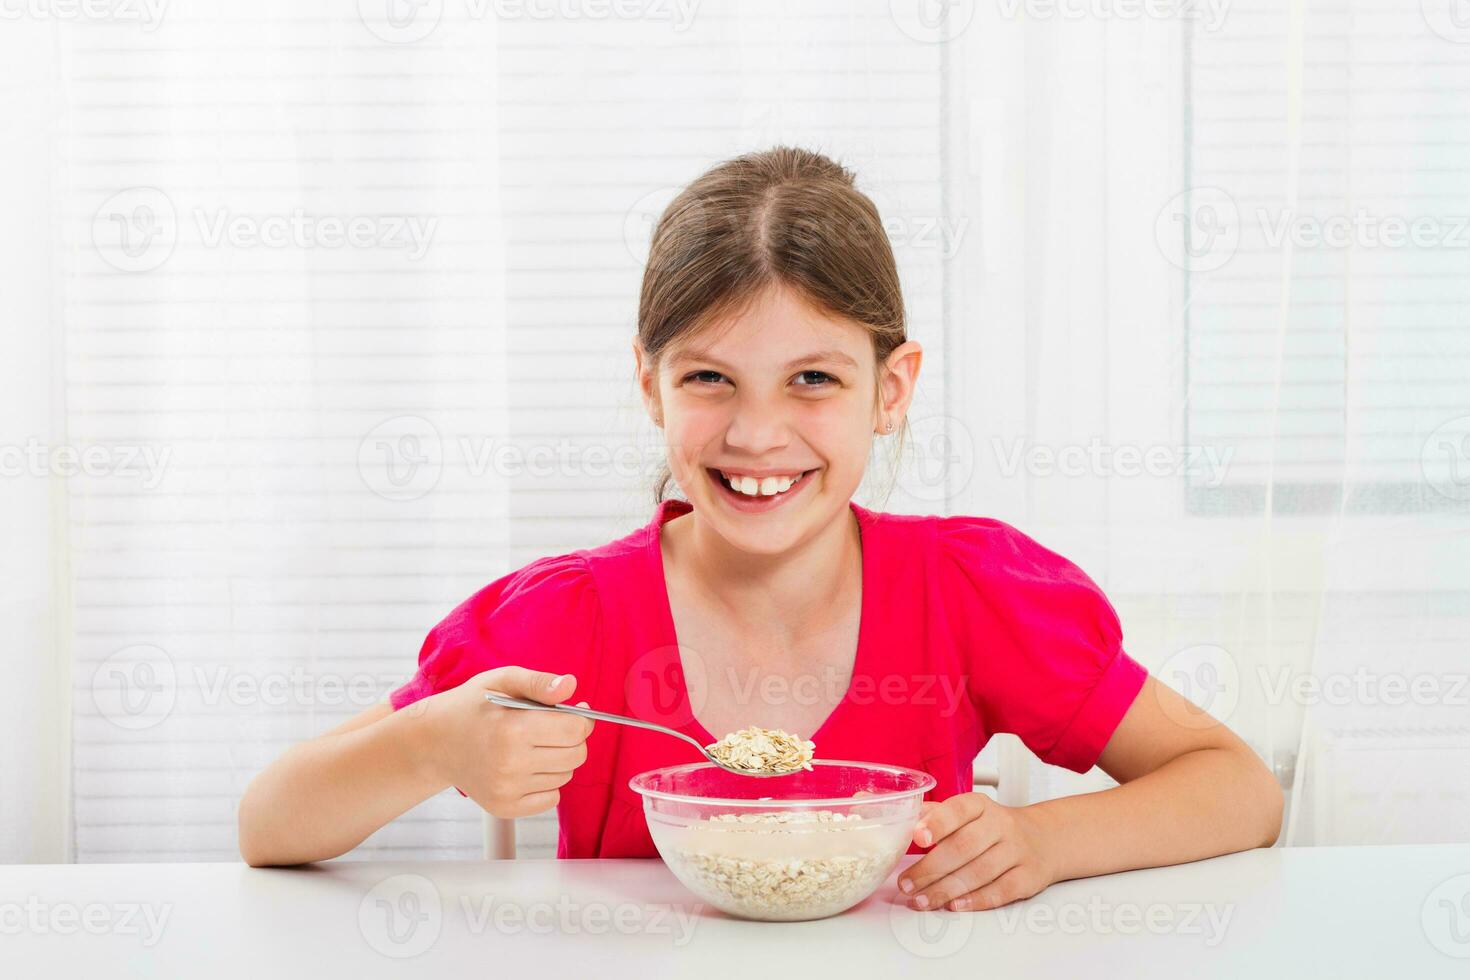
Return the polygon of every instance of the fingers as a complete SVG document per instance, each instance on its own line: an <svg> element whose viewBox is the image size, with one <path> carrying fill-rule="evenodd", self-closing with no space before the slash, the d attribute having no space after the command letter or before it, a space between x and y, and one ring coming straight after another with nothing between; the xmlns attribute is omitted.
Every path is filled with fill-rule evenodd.
<svg viewBox="0 0 1470 980"><path fill-rule="evenodd" d="M536 701L543 704L552 705L561 703L572 695L576 687L576 678L569 674L556 674L514 666L506 666L487 671L477 676L476 680L485 690L494 690L515 697Z"/></svg>
<svg viewBox="0 0 1470 980"><path fill-rule="evenodd" d="M914 895L968 864L978 855L993 847L1000 839L999 829L983 818L974 820L948 835L900 875L899 886L906 894Z"/></svg>
<svg viewBox="0 0 1470 980"><path fill-rule="evenodd" d="M913 834L913 842L921 847L926 847L948 836L960 827L980 817L989 802L989 798L980 793L965 793L950 798L922 812Z"/></svg>
<svg viewBox="0 0 1470 980"><path fill-rule="evenodd" d="M585 741L569 747L537 747L532 749L529 759L531 772L539 773L551 773L570 772L584 763L588 754Z"/></svg>
<svg viewBox="0 0 1470 980"><path fill-rule="evenodd" d="M986 886L1020 864L1022 850L1011 841L1002 841L994 844L972 859L926 886L921 885L912 898L914 906L921 909L937 909L952 901Z"/></svg>
<svg viewBox="0 0 1470 980"><path fill-rule="evenodd" d="M1007 871L985 886L951 900L950 907L953 911L982 910L994 909L1034 895L1039 890L1029 883L1022 868L1016 867Z"/></svg>

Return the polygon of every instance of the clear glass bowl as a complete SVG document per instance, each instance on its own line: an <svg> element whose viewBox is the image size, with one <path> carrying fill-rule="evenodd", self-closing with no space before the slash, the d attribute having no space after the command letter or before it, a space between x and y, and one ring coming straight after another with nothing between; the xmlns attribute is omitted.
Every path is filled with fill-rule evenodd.
<svg viewBox="0 0 1470 980"><path fill-rule="evenodd" d="M858 762L814 760L814 769L777 777L753 778L732 773L706 762L650 770L633 777L628 785L642 796L650 836L666 864L686 887L706 902L733 916L770 921L793 921L822 918L842 912L873 894L908 848L924 794L937 784L930 774L906 768Z"/></svg>

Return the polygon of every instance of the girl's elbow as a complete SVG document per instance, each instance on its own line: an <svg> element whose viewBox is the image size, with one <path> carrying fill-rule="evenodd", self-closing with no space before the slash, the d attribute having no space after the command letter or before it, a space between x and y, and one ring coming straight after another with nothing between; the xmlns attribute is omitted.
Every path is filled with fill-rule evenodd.
<svg viewBox="0 0 1470 980"><path fill-rule="evenodd" d="M1284 794L1281 786L1268 769L1265 774L1263 790L1264 830L1262 839L1257 846L1264 847L1272 847L1280 837L1282 829L1285 804Z"/></svg>

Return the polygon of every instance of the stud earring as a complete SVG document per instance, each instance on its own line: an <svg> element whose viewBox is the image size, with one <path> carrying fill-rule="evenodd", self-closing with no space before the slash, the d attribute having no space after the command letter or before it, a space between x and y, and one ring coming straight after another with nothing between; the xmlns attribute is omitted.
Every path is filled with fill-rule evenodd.
<svg viewBox="0 0 1470 980"><path fill-rule="evenodd" d="M895 427L893 422L890 419L885 426L885 431L891 433Z"/></svg>

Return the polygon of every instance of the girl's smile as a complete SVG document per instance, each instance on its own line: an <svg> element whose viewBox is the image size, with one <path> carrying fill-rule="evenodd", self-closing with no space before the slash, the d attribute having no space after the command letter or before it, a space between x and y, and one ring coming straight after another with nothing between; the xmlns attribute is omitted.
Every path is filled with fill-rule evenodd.
<svg viewBox="0 0 1470 980"><path fill-rule="evenodd" d="M706 468L706 473L721 491L714 496L726 505L742 513L757 514L777 509L801 494L818 472L818 468L794 472L786 471L778 475L761 475L747 470Z"/></svg>

